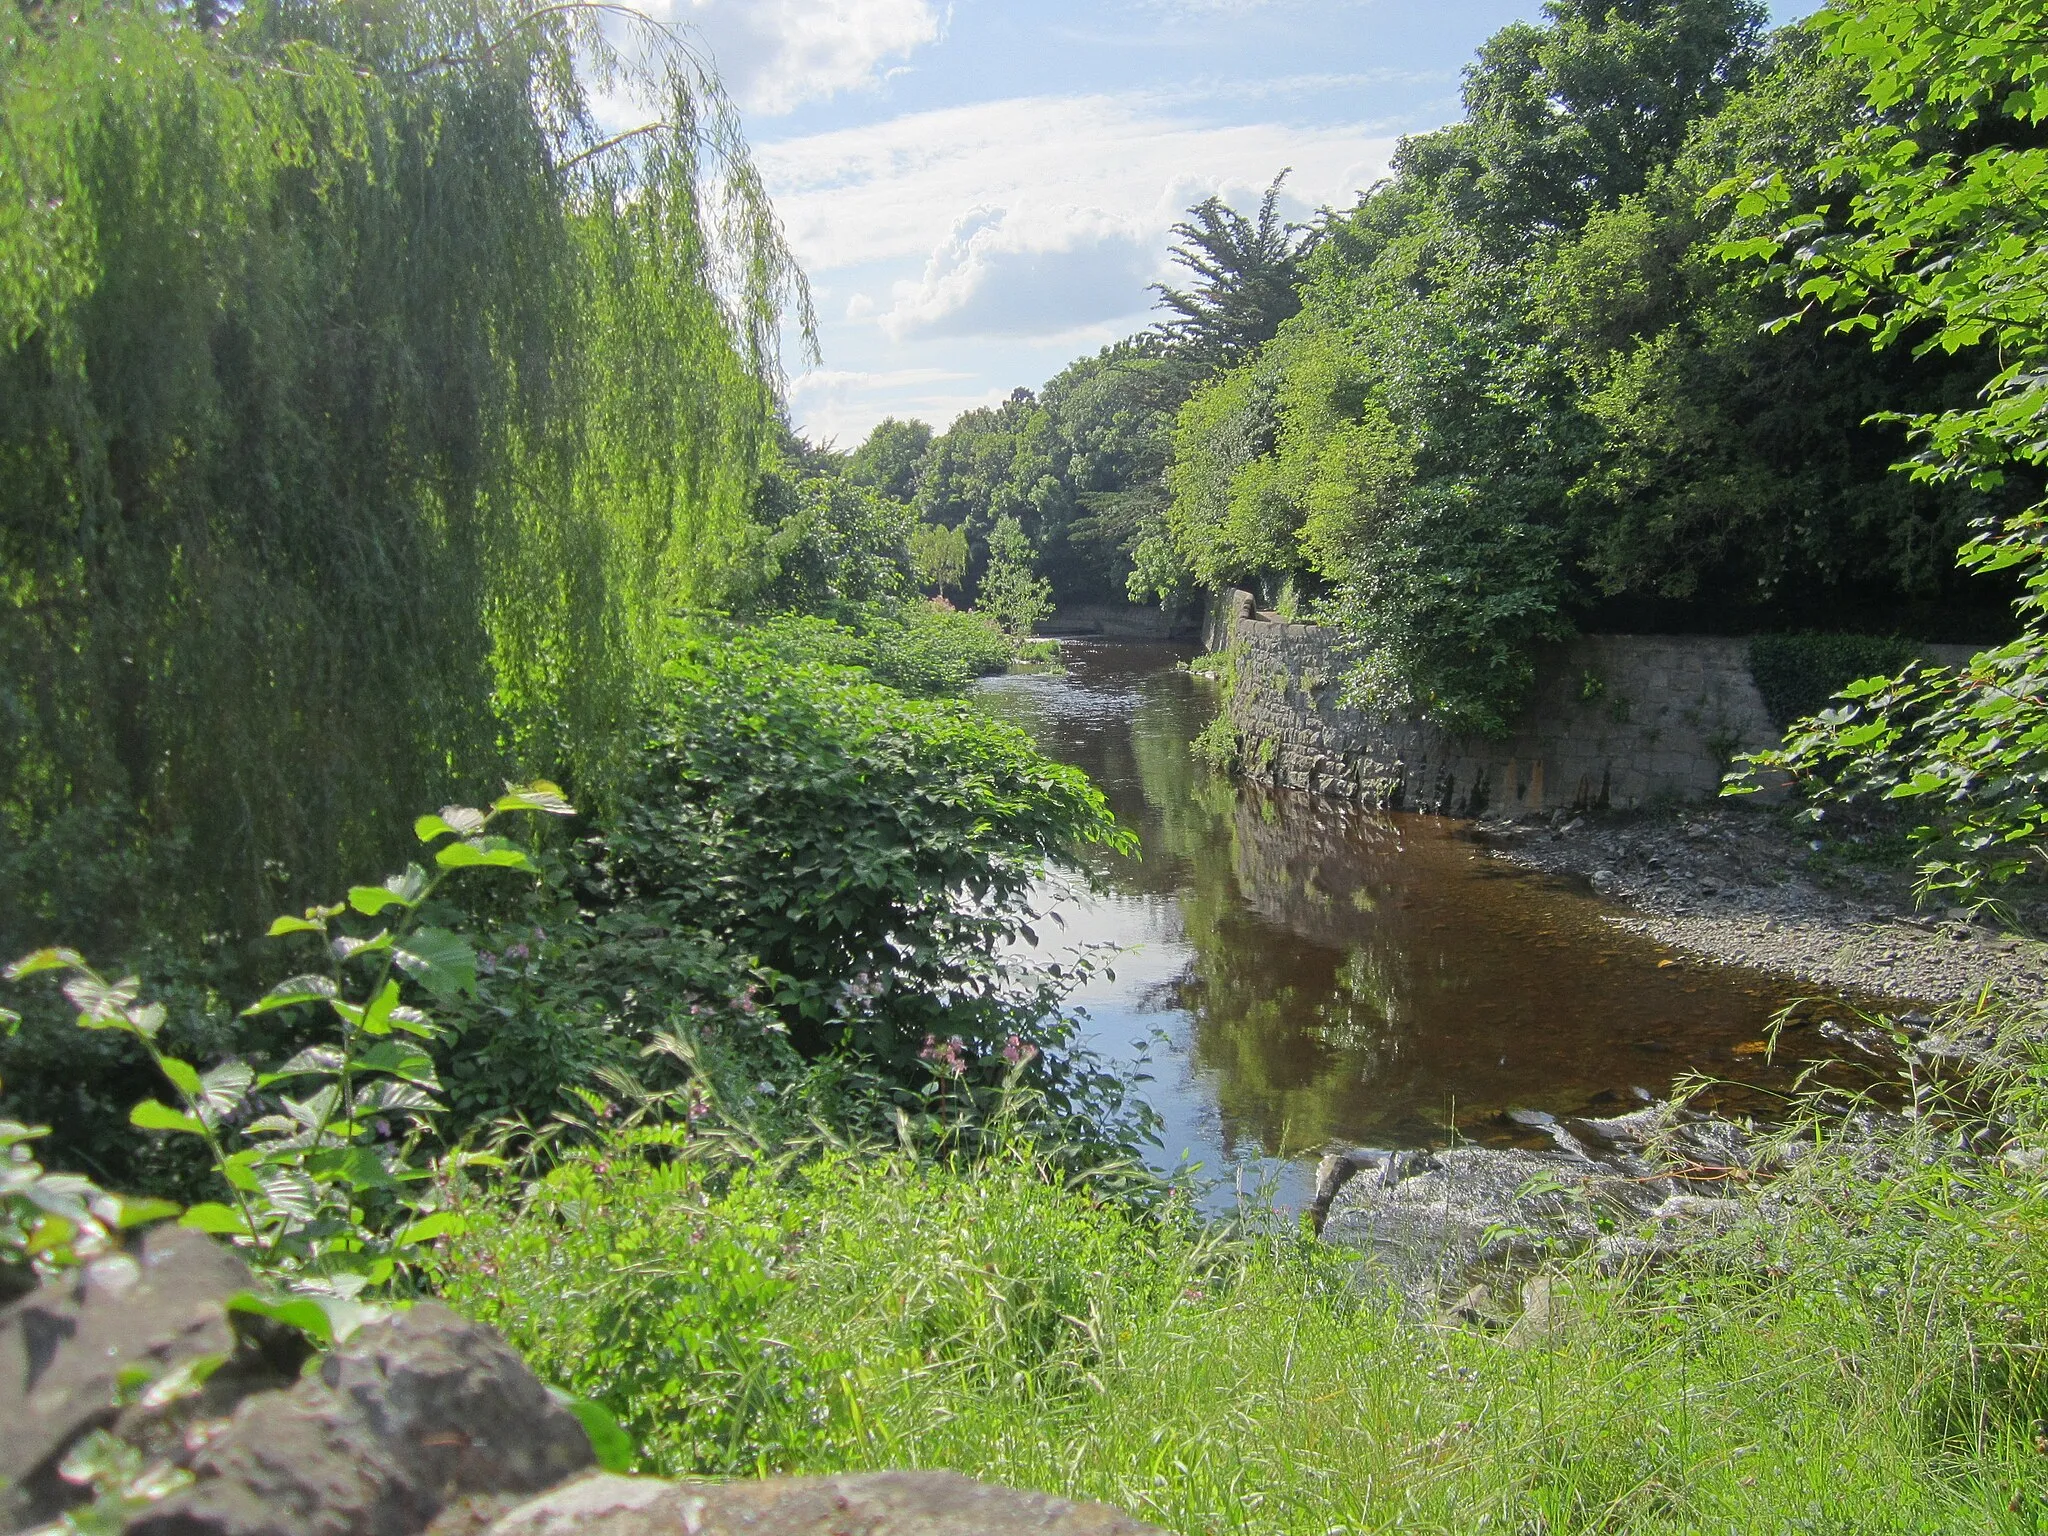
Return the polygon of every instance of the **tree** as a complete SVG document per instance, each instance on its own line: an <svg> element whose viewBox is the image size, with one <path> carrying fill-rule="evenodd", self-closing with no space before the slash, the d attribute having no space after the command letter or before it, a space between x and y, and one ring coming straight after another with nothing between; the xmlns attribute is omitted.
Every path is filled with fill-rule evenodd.
<svg viewBox="0 0 2048 1536"><path fill-rule="evenodd" d="M969 554L965 528L925 523L920 523L912 533L909 547L912 566L920 585L932 588L941 599L949 588L958 586L966 577Z"/></svg>
<svg viewBox="0 0 2048 1536"><path fill-rule="evenodd" d="M574 779L580 799L607 782L674 611L704 598L722 548L744 523L759 446L770 430L782 309L808 324L803 288L718 84L671 32L608 4L471 0L213 5L198 27L185 7L85 0L60 17L40 6L0 5L0 505L0 930L18 945L60 926L70 941L112 946L146 925L229 933L402 853L414 811L526 768ZM620 136L613 103L644 109L650 125Z"/></svg>
<svg viewBox="0 0 2048 1536"><path fill-rule="evenodd" d="M996 621L1006 632L1019 637L1029 635L1037 623L1053 611L1050 585L1033 572L1033 548L1015 517L1000 517L990 535L990 559L977 593L976 608Z"/></svg>
<svg viewBox="0 0 2048 1536"><path fill-rule="evenodd" d="M1464 77L1465 122L1402 143L1396 170L1444 193L1468 221L1510 245L1535 231L1574 229L1593 208L1645 190L1658 169L1674 160L1694 122L1717 111L1730 92L1745 83L1766 10L1751 0L1546 0L1544 25L1514 22L1489 39Z"/></svg>
<svg viewBox="0 0 2048 1536"><path fill-rule="evenodd" d="M1190 208L1188 218L1172 226L1178 241L1170 255L1195 276L1188 291L1155 284L1161 305L1177 317L1160 323L1158 330L1191 379L1243 362L1301 307L1297 289L1304 259L1314 245L1314 233L1280 220L1277 207L1287 172L1282 170L1265 191L1255 220L1244 217L1215 195Z"/></svg>
<svg viewBox="0 0 2048 1536"><path fill-rule="evenodd" d="M846 473L854 483L869 487L897 501L908 503L916 496L918 471L935 435L929 425L921 421L887 418L876 426L865 441L847 458Z"/></svg>
<svg viewBox="0 0 2048 1536"><path fill-rule="evenodd" d="M1865 69L1871 112L1817 169L1839 196L1777 231L1728 243L1731 260L1766 256L1810 317L1833 312L1832 328L1920 352L1985 353L1991 373L1974 405L1912 415L1908 424L1921 448L1910 471L1920 479L2001 490L2017 477L2037 496L2048 464L2048 202L2048 17L2033 0L1840 0L1814 20L1830 51ZM1759 770L1786 770L1820 801L1908 801L1932 813L1920 830L1922 888L1979 897L2000 883L2048 865L2048 501L2036 500L1962 546L1961 562L1974 571L2020 577L2022 634L1957 671L1919 667L1850 686L1839 707L1794 725L1781 752L1762 754L1739 789L1753 789ZM1796 204L1787 176L1769 172L1725 184L1742 216L1759 219Z"/></svg>

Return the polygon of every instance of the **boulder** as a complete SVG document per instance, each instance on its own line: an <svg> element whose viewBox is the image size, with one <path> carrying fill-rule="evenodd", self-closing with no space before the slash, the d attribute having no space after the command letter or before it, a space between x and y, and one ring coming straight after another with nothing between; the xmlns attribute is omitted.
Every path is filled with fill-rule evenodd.
<svg viewBox="0 0 2048 1536"><path fill-rule="evenodd" d="M581 1425L492 1331L431 1302L363 1328L324 1360L318 1373L286 1391L244 1401L227 1430L211 1438L190 1463L199 1482L128 1522L129 1536L418 1536L446 1505L467 1495L535 1494L592 1465L594 1455Z"/></svg>
<svg viewBox="0 0 2048 1536"><path fill-rule="evenodd" d="M715 1484L597 1476L574 1482L519 1507L489 1527L488 1536L1166 1536L1162 1531L1101 1503L1084 1503L982 1483L947 1471L895 1471L853 1475L781 1478Z"/></svg>
<svg viewBox="0 0 2048 1536"><path fill-rule="evenodd" d="M89 1431L115 1423L117 1391L124 1377L160 1376L201 1356L231 1356L237 1347L223 1304L252 1283L240 1260L199 1231L161 1225L142 1233L128 1250L107 1254L11 1303L0 1315L0 1529L13 1530L44 1523L79 1496L55 1471L68 1447Z"/></svg>

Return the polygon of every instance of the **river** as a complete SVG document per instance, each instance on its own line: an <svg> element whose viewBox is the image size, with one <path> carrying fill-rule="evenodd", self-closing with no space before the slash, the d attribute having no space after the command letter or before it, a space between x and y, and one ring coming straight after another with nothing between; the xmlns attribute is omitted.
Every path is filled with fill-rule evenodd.
<svg viewBox="0 0 2048 1536"><path fill-rule="evenodd" d="M1615 1113L1695 1072L1723 1083L1706 1097L1724 1111L1766 1110L1790 1077L1761 1054L1772 1014L1814 989L1694 960L1613 926L1591 891L1496 860L1443 818L1364 814L1309 795L1236 784L1204 768L1190 744L1217 707L1215 685L1186 671L1183 647L1067 641L1064 673L1015 674L987 680L976 693L984 706L1028 730L1048 755L1086 770L1141 842L1136 856L1103 854L1046 882L1043 948L1113 945L1116 958L1075 995L1090 1043L1136 1076L1164 1123L1159 1165L1202 1164L1216 1205L1255 1185L1289 1207L1306 1201L1316 1159L1330 1143L1428 1147L1453 1140L1541 1143L1505 1117L1508 1109Z"/></svg>

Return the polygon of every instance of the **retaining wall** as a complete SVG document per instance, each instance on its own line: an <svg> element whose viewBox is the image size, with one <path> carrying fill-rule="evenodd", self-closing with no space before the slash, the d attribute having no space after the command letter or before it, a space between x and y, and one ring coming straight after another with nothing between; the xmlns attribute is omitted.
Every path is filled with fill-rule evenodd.
<svg viewBox="0 0 2048 1536"><path fill-rule="evenodd" d="M1368 805L1464 816L1517 814L1563 808L1634 808L1651 802L1710 800L1735 755L1776 744L1780 738L1751 676L1747 639L1691 636L1590 635L1541 653L1529 703L1505 740L1455 736L1418 721L1378 717L1338 703L1346 659L1333 631L1259 615L1249 594L1230 590L1212 602L1204 631L1205 648L1232 654L1235 680L1227 707L1244 743L1245 774L1257 781L1318 792ZM1929 647L1944 662L1969 655L1968 647Z"/></svg>

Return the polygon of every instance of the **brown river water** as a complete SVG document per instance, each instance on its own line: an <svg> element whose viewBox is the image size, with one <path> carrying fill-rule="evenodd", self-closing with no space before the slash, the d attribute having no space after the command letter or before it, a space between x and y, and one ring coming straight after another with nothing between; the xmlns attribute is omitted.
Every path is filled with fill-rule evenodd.
<svg viewBox="0 0 2048 1536"><path fill-rule="evenodd" d="M1803 984L1701 962L1615 927L1591 891L1493 859L1445 818L1367 815L1306 794L1236 785L1202 767L1190 744L1216 707L1216 686L1183 670L1185 648L1067 641L1064 674L1017 674L985 681L977 695L984 707L1026 728L1050 756L1085 769L1141 843L1137 856L1103 855L1046 883L1042 949L1113 945L1115 958L1075 996L1093 1046L1148 1080L1141 1091L1165 1121L1159 1164L1201 1163L1221 1204L1255 1184L1286 1206L1305 1200L1315 1160L1329 1144L1427 1148L1457 1140L1542 1144L1504 1118L1509 1109L1618 1112L1694 1073L1717 1081L1706 1099L1720 1109L1768 1115L1792 1074L1760 1053L1772 1016L1788 1004L1841 1015L1847 1007Z"/></svg>

